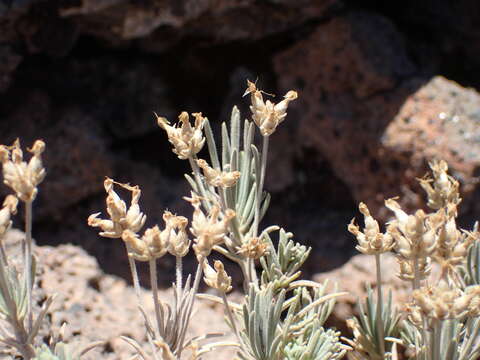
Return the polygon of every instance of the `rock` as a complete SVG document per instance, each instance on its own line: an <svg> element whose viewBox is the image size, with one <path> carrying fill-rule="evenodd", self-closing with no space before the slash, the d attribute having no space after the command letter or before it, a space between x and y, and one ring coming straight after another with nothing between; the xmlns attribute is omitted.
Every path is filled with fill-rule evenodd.
<svg viewBox="0 0 480 360"><path fill-rule="evenodd" d="M409 167L403 174L405 184L415 182L415 177L420 177L424 171L425 164L432 159L444 159L449 164L450 174L460 181L462 185L461 191L463 200L461 208L463 212L470 206L473 199L472 194L478 182L478 172L480 165L480 150L478 146L480 139L480 94L473 89L467 89L454 82L437 75L432 78L415 92L408 97L391 122L387 127L381 140L381 144L386 153L392 153L407 160ZM403 193L408 194L413 190L407 188Z"/></svg>
<svg viewBox="0 0 480 360"><path fill-rule="evenodd" d="M443 79L422 78L415 75L415 67L408 59L402 38L389 21L374 14L353 12L320 25L311 35L277 56L275 60L275 68L280 80L282 91L295 88L300 90L300 99L295 106L302 110L298 115L298 126L295 144L301 148L313 149L330 164L335 174L348 186L357 202L365 201L376 216L385 220L390 215L383 206L383 199L399 195L405 207L410 210L423 206L420 197L413 194L419 189L416 179L426 173L428 160L443 158L451 162L451 169L466 185L466 197L471 191L479 156L470 144L476 138L476 109L480 98L473 90L466 90ZM469 124L466 131L463 125L455 127L452 122L438 120L438 115L453 117L457 112L461 112L462 121ZM462 132L470 134L471 140L462 143ZM404 125L404 118L412 119L409 125ZM420 129L424 135L424 139L418 137ZM455 94L447 101L450 93ZM453 130L456 136L449 136Z"/></svg>
<svg viewBox="0 0 480 360"><path fill-rule="evenodd" d="M46 296L56 294L55 300L47 315L55 332L59 331L61 324L66 323L64 339L76 349L80 349L92 342L101 340L106 342L81 358L88 360L99 359L126 359L133 355L132 347L118 337L129 336L140 342L145 350L147 348L145 331L141 315L137 308L136 294L124 281L114 276L103 274L94 258L78 247L70 245L62 245L58 247L36 247L34 251L38 261L35 293L39 302L43 302ZM187 338L213 332L230 332L223 318L222 307L213 306L212 303L197 299L194 311L194 315ZM20 241L23 237L23 233L12 229L6 240L8 254L18 253ZM208 353L205 359L231 358L235 352L232 348L222 348L217 352ZM151 292L142 288L141 297L149 315L154 314ZM164 301L172 302L172 289L160 290L159 298ZM48 335L45 327L41 331L42 336Z"/></svg>
<svg viewBox="0 0 480 360"><path fill-rule="evenodd" d="M0 45L0 94L7 90L12 80L12 75L14 71L20 63L22 59L22 57L13 51L10 46Z"/></svg>

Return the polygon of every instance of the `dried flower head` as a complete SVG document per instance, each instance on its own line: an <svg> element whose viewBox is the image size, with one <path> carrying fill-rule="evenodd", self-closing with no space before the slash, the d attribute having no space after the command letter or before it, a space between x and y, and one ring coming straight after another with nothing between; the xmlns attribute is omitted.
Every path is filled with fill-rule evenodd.
<svg viewBox="0 0 480 360"><path fill-rule="evenodd" d="M128 255L139 261L148 261L152 258L149 251L148 247L146 243L143 239L139 238L138 234L132 231L127 229L128 230L124 230L121 236L122 240L126 243L128 251Z"/></svg>
<svg viewBox="0 0 480 360"><path fill-rule="evenodd" d="M204 275L204 280L207 285L220 291L225 293L229 292L232 288L231 284L232 280L228 275L224 269L224 266L222 262L217 259L214 263L214 270L209 264L206 260L203 265Z"/></svg>
<svg viewBox="0 0 480 360"><path fill-rule="evenodd" d="M428 177L420 180L420 184L427 194L428 198L427 206L435 210L445 207L449 204L458 205L461 201L459 193L459 183L451 176L447 174L448 166L444 160L439 161L433 161L429 163L431 169L433 173L433 179Z"/></svg>
<svg viewBox="0 0 480 360"><path fill-rule="evenodd" d="M166 226L164 231L168 231L169 240L168 243L168 252L174 256L179 257L184 257L188 252L191 242L188 237L186 230L187 225L188 221L185 217L181 216L174 216L170 211L165 211L163 216Z"/></svg>
<svg viewBox="0 0 480 360"><path fill-rule="evenodd" d="M249 237L242 245L239 249L237 253L242 255L248 258L254 259L258 259L265 255L268 247L267 243L263 242L259 237Z"/></svg>
<svg viewBox="0 0 480 360"><path fill-rule="evenodd" d="M192 192L192 198L184 198L191 203L194 208L193 216L190 230L195 237L193 247L198 259L208 256L215 245L221 244L224 240L224 238L228 232L228 225L231 219L235 216L235 212L229 208L223 214L217 205L213 205L210 209L208 215L204 214L200 207L201 200L196 194Z"/></svg>
<svg viewBox="0 0 480 360"><path fill-rule="evenodd" d="M250 94L251 98L251 104L250 108L252 112L252 118L257 126L259 127L262 136L269 136L274 133L278 125L283 122L287 114L286 112L288 107L289 102L295 100L298 96L297 92L292 90L288 91L284 97L284 99L277 104L275 104L268 100L264 102L263 98L262 91L257 89L255 83L247 80L247 88L243 96Z"/></svg>
<svg viewBox="0 0 480 360"><path fill-rule="evenodd" d="M108 195L106 201L107 209L110 219L99 219L98 217L101 213L96 213L89 216L88 221L88 225L94 227L98 227L101 229L100 236L111 238L121 238L124 230L129 230L136 234L144 225L146 217L140 210L138 202L141 194L141 189L137 186L131 186L128 184L123 184L116 182L109 178L104 181L104 188ZM115 184L126 190L130 191L132 195L130 207L127 209L126 203L122 200L114 190L114 184Z"/></svg>
<svg viewBox="0 0 480 360"><path fill-rule="evenodd" d="M396 275L401 279L407 281L413 281L415 277L415 271L414 267L413 260L403 258L401 255L396 258L399 265L399 273ZM424 280L430 275L431 271L431 261L429 257L421 257L417 259L417 275L419 280Z"/></svg>
<svg viewBox="0 0 480 360"><path fill-rule="evenodd" d="M41 140L36 140L31 149L26 149L33 155L28 163L23 160L23 153L21 149L19 139L17 139L12 146L8 147L4 145L0 146L0 160L2 163L3 169L4 183L15 191L18 198L25 202L30 202L34 200L38 191L37 187L44 179L46 172L43 166L41 156L45 149L45 143Z"/></svg>
<svg viewBox="0 0 480 360"><path fill-rule="evenodd" d="M436 243L436 233L440 223L433 217L428 217L422 210L418 210L414 215L408 215L403 211L398 203L393 199L389 199L384 202L387 208L394 212L396 219L390 222L387 232L394 238L396 251L402 256L407 259L426 257L431 255L435 249Z"/></svg>
<svg viewBox="0 0 480 360"><path fill-rule="evenodd" d="M363 202L359 204L359 211L364 215L365 223L365 227L363 232L361 232L358 226L354 222L354 218L348 226L348 231L357 237L358 244L355 248L362 253L371 255L376 254L384 253L389 251L393 248L394 244L392 236L388 232L384 234L380 232L379 224L371 215L367 206Z"/></svg>
<svg viewBox="0 0 480 360"><path fill-rule="evenodd" d="M13 195L7 195L3 203L3 207L0 211L0 237L1 239L10 228L12 224L11 215L15 215L17 212L18 198Z"/></svg>
<svg viewBox="0 0 480 360"><path fill-rule="evenodd" d="M211 168L205 160L199 159L197 162L198 166L202 169L207 183L215 187L225 187L225 188L234 186L237 182L240 177L240 172L238 171L227 172L216 169Z"/></svg>
<svg viewBox="0 0 480 360"><path fill-rule="evenodd" d="M122 235L122 239L127 245L129 257L130 256L139 261L147 261L163 257L167 252L169 244L169 237L170 229L161 231L157 225L153 227L146 229L141 239L138 234L128 229L123 231Z"/></svg>
<svg viewBox="0 0 480 360"><path fill-rule="evenodd" d="M443 225L439 228L437 244L433 257L442 266L442 278L445 274L454 279L455 277L457 266L463 263L467 255L469 247L476 240L476 234L474 233L458 230L454 216L448 216L448 212L439 210L443 218Z"/></svg>
<svg viewBox="0 0 480 360"><path fill-rule="evenodd" d="M433 287L424 287L413 292L413 297L415 305L419 307L419 309L423 316L430 320L440 320L460 318L467 314L474 299L478 299L479 293L477 287L471 289L468 295L457 288L450 288L441 283L437 286Z"/></svg>
<svg viewBox="0 0 480 360"><path fill-rule="evenodd" d="M183 111L179 116L179 123L173 126L171 126L166 118L157 116L157 122L159 126L167 132L168 140L173 146L172 151L182 160L190 158L201 150L205 141L202 130L205 122L205 119L201 113L192 113L195 119L194 127L191 126L188 113Z"/></svg>

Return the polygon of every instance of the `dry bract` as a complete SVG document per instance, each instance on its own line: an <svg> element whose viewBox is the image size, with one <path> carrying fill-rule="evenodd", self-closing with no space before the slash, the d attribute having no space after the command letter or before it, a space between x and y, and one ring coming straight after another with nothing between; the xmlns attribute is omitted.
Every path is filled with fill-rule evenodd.
<svg viewBox="0 0 480 360"><path fill-rule="evenodd" d="M0 238L4 236L5 234L10 228L12 224L11 215L15 215L17 212L18 198L13 195L7 195L3 203L3 207L0 211Z"/></svg>
<svg viewBox="0 0 480 360"><path fill-rule="evenodd" d="M202 131L205 121L205 119L201 113L192 113L195 119L194 127L192 127L189 120L189 116L187 112L182 112L179 116L179 123L173 126L171 126L166 118L157 116L157 122L160 127L166 131L169 141L173 146L173 152L177 154L178 158L184 160L192 157L198 153L203 147L205 140Z"/></svg>
<svg viewBox="0 0 480 360"><path fill-rule="evenodd" d="M25 202L31 202L35 199L37 192L37 187L43 180L46 173L43 166L41 156L45 149L45 143L41 140L36 140L31 149L26 149L33 155L28 163L23 160L23 153L20 146L20 141L17 139L12 146L0 146L0 160L2 163L3 169L4 183L15 191L18 198Z"/></svg>
<svg viewBox="0 0 480 360"><path fill-rule="evenodd" d="M172 255L178 257L184 257L188 252L191 242L188 237L186 229L188 222L187 218L180 216L174 216L170 211L165 211L163 217L166 224L165 231L168 231L168 236L169 240L168 247L168 252Z"/></svg>
<svg viewBox="0 0 480 360"><path fill-rule="evenodd" d="M217 259L214 263L214 269L209 265L208 261L205 261L203 269L204 271L204 280L207 285L220 291L225 293L229 292L232 288L231 284L232 280L228 275L224 269L224 266L222 262Z"/></svg>

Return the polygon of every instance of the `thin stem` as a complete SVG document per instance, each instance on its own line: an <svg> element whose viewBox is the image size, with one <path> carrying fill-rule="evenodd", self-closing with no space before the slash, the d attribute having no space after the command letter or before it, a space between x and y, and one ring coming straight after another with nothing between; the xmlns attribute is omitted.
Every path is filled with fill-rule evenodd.
<svg viewBox="0 0 480 360"><path fill-rule="evenodd" d="M177 296L179 300L182 298L183 287L183 283L182 276L183 266L182 257L178 256L176 256L176 286Z"/></svg>
<svg viewBox="0 0 480 360"><path fill-rule="evenodd" d="M418 258L414 257L413 262L414 273L413 286L413 290L419 289L420 285L420 278L419 267Z"/></svg>
<svg viewBox="0 0 480 360"><path fill-rule="evenodd" d="M385 350L385 337L382 317L383 311L383 296L382 291L381 268L381 254L375 254L376 266L377 288L377 297L376 320L376 325L378 332L378 338L380 350L380 354L382 359L384 358Z"/></svg>
<svg viewBox="0 0 480 360"><path fill-rule="evenodd" d="M199 261L192 289L190 291L191 297L187 306L187 311L185 327L182 329L182 333L180 336L180 340L178 344L178 350L177 357L180 358L183 350L183 345L190 320L192 312L199 286L201 278L203 274L203 265L206 257L202 257Z"/></svg>
<svg viewBox="0 0 480 360"><path fill-rule="evenodd" d="M237 339L241 344L242 340L239 333L237 328L235 319L234 318L227 300L226 293L223 291L221 291L221 296L225 306L226 312L230 322L232 325L233 330Z"/></svg>
<svg viewBox="0 0 480 360"><path fill-rule="evenodd" d="M261 198L263 193L263 189L266 167L267 157L269 142L269 136L264 136L263 139L262 146L261 165L260 174L256 174L259 176L257 187L256 198L255 204L256 204L255 210L254 225L254 232L253 236L256 237L258 234L258 230L259 226L260 218Z"/></svg>
<svg viewBox="0 0 480 360"><path fill-rule="evenodd" d="M157 329L159 334L161 333L164 327L163 324L163 320L160 313L160 306L161 306L158 295L158 287L157 272L156 259L149 260L150 279L152 291L152 295L154 303L155 312L157 324Z"/></svg>
<svg viewBox="0 0 480 360"><path fill-rule="evenodd" d="M134 288L139 308L142 308L143 305L142 305L140 289L140 285L137 271L135 261L129 254L128 256L129 266L131 271ZM127 244L127 255L129 252L129 247Z"/></svg>
<svg viewBox="0 0 480 360"><path fill-rule="evenodd" d="M27 287L27 331L31 332L33 324L32 303L32 261L32 201L25 201L25 238L24 279L26 279Z"/></svg>
<svg viewBox="0 0 480 360"><path fill-rule="evenodd" d="M4 266L7 267L8 265L8 259L6 255L6 253L3 242L3 238L0 238L0 258L3 262Z"/></svg>
<svg viewBox="0 0 480 360"><path fill-rule="evenodd" d="M188 159L194 175L195 180L199 188L200 192L200 194L203 198L202 202L206 210L207 210L211 209L207 201L207 194L201 177L200 170L196 161L197 159L193 157L189 157Z"/></svg>
<svg viewBox="0 0 480 360"><path fill-rule="evenodd" d="M431 360L439 360L440 358L440 353L439 349L440 345L440 340L442 321L437 320L433 320L432 329L430 333L430 342L429 346L431 349L431 356L432 356Z"/></svg>

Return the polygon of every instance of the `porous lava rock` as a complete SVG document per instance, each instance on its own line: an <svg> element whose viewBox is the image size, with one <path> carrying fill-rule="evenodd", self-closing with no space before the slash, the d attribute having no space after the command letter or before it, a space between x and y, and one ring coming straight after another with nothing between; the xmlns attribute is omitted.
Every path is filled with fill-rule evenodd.
<svg viewBox="0 0 480 360"><path fill-rule="evenodd" d="M337 177L346 183L357 202L364 201L371 207L375 215L384 220L388 218L388 213L383 206L384 199L399 195L406 208L411 210L422 206L422 199L413 193L419 189L416 178L421 177L426 173L429 161L436 159L445 159L450 162L451 171L464 183L464 197L468 198L474 182L480 154L472 145L478 135L476 109L480 103L480 96L474 90L466 89L441 77L426 78L418 75L415 65L409 60L403 40L394 27L387 19L374 14L363 12L352 12L345 16L334 18L321 26L309 36L275 57L275 68L280 77L281 89L299 88L301 92L297 113L298 128L292 144L306 148L311 148L328 161ZM461 120L462 124L455 124L451 119Z"/></svg>

